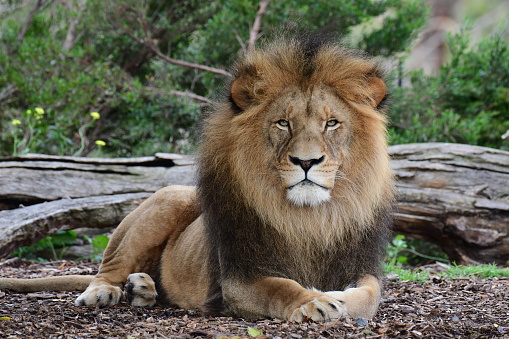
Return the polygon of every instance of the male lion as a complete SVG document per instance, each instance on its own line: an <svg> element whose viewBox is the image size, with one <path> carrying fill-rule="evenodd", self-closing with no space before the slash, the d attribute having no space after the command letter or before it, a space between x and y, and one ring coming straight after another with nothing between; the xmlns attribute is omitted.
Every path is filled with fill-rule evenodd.
<svg viewBox="0 0 509 339"><path fill-rule="evenodd" d="M393 180L386 148L386 118L381 106L386 93L382 70L375 61L331 42L308 38L284 37L246 56L235 65L233 78L226 99L215 105L204 121L202 140L198 157L198 188L178 186L167 187L157 192L123 220L112 236L99 271L95 277L76 276L37 280L1 280L0 287L21 290L87 289L76 299L76 304L103 307L117 304L124 296L133 306L155 305L157 293L151 276L158 277L158 290L168 302L179 307L250 318L278 318L290 321L329 321L345 316L373 318L379 303L381 294L381 263L390 231L390 212L393 199Z"/></svg>

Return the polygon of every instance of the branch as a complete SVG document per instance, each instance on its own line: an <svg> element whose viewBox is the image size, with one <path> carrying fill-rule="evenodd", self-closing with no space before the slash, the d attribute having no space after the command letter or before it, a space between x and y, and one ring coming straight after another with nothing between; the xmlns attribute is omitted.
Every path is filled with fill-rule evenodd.
<svg viewBox="0 0 509 339"><path fill-rule="evenodd" d="M36 12L45 4L45 0L37 0L37 2L35 6L30 12L25 22L21 31L18 35L18 42L20 42L23 40Z"/></svg>
<svg viewBox="0 0 509 339"><path fill-rule="evenodd" d="M75 41L75 37L76 27L80 20L81 20L81 16L85 8L85 3L84 1L79 4L77 11L78 9L78 14L75 18L71 18L70 21L69 26L63 46L64 51L69 51L73 46Z"/></svg>
<svg viewBox="0 0 509 339"><path fill-rule="evenodd" d="M216 68L198 64L196 64L184 61L171 58L160 51L158 47L154 45L151 41L144 43L147 47L164 60L170 63L181 66L193 68L218 74L228 77L232 77L231 73L221 69Z"/></svg>
<svg viewBox="0 0 509 339"><path fill-rule="evenodd" d="M178 96L187 97L196 100L204 102L208 104L212 104L212 101L209 99L205 97L192 93L174 90L170 90L169 93L169 94Z"/></svg>
<svg viewBox="0 0 509 339"><path fill-rule="evenodd" d="M160 51L160 49L153 43L151 38L147 36L145 40L140 39L130 32L125 29L123 33L132 39L141 44L149 49L158 56L164 60L170 63L181 66L193 68L210 72L228 77L232 77L231 73L221 69L216 68L203 65L197 64L171 58Z"/></svg>
<svg viewBox="0 0 509 339"><path fill-rule="evenodd" d="M265 10L268 5L270 1L271 0L262 0L259 4L259 9L256 16L253 26L250 32L250 36L248 46L248 50L247 48L248 53L252 53L254 49L256 40L257 40L261 25L261 21L265 12Z"/></svg>
<svg viewBox="0 0 509 339"><path fill-rule="evenodd" d="M10 84L8 84L0 93L0 102L8 98L18 90L14 85Z"/></svg>

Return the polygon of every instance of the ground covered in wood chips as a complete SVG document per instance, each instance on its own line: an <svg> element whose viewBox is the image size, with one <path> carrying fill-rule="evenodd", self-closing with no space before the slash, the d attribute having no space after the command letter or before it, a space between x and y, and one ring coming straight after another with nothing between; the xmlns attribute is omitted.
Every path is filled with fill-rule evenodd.
<svg viewBox="0 0 509 339"><path fill-rule="evenodd" d="M318 323L310 322L301 324L289 323L279 320L248 321L238 318L202 316L199 312L179 309L155 307L149 308L136 308L125 304L103 309L73 306L78 292L46 292L22 294L0 290L0 338L228 338L248 338L258 335L258 338L471 338L509 338L509 278L488 280L474 277L454 280L434 277L428 283L403 282L386 282L383 301L376 317L370 321L362 319L345 319L332 323ZM0 277L36 277L69 274L95 274L99 264L90 262L67 262L63 261L40 264L35 264L19 259L11 259L0 264Z"/></svg>

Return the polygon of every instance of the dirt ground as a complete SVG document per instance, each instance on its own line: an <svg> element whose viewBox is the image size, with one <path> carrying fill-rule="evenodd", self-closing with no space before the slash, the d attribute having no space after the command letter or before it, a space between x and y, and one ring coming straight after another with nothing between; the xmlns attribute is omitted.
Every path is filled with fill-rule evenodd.
<svg viewBox="0 0 509 339"><path fill-rule="evenodd" d="M179 309L157 307L147 308L136 308L125 304L103 309L73 306L78 292L46 292L23 294L0 290L0 338L249 338L261 333L257 338L460 338L509 338L509 278L488 280L475 277L451 280L434 277L431 282L423 283L386 281L383 301L376 317L370 321L362 319L345 319L332 323L318 323L310 322L301 324L289 323L279 320L265 320L253 322L237 318L221 317L204 317L198 312ZM95 262L67 262L63 261L40 264L35 264L19 259L11 259L0 264L0 277L36 277L69 274L94 274L99 266Z"/></svg>

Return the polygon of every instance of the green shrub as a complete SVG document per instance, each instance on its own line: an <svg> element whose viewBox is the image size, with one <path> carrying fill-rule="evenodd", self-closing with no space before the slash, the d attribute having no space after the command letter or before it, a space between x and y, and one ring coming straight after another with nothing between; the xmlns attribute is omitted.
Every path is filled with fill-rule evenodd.
<svg viewBox="0 0 509 339"><path fill-rule="evenodd" d="M251 0L237 1L233 7L230 1L174 1L88 0L82 9L70 3L48 2L36 12L23 39L19 41L18 36L33 5L30 1L13 8L0 17L0 156L31 152L62 155L127 156L149 155L158 152L191 152L194 128L201 115L200 102L173 95L171 91L189 92L212 99L217 95L226 79L219 75L167 63L132 38L144 39L146 30L161 51L172 58L224 69L244 50L259 2ZM263 18L261 35L266 35L274 27L295 22L313 29L336 24L349 38L357 25L371 27L369 32L357 33L351 44L385 56L390 56L405 50L425 20L427 10L423 0L349 0L340 2L326 1L282 0L271 2ZM73 46L67 51L62 48L71 21L79 17ZM36 107L44 108L45 115L37 124L29 126L25 112ZM390 12L381 26L371 24L378 16ZM91 124L89 112L99 112L102 119ZM97 139L105 142L101 149L96 144ZM410 14L415 20L406 20Z"/></svg>
<svg viewBox="0 0 509 339"><path fill-rule="evenodd" d="M408 266L415 266L432 261L449 262L447 255L436 245L419 239L407 239L402 235L396 235L388 246L385 262L395 267Z"/></svg>
<svg viewBox="0 0 509 339"><path fill-rule="evenodd" d="M61 260L67 248L75 243L77 238L76 232L69 230L67 231L59 231L51 236L48 236L40 240L33 245L20 247L14 251L11 255L32 260L44 261L48 259L39 256L40 252L49 249L52 254L51 260Z"/></svg>
<svg viewBox="0 0 509 339"><path fill-rule="evenodd" d="M502 32L485 38L475 46L471 46L467 31L447 38L452 60L440 68L440 73L435 76L425 76L421 70L410 73L411 86L395 88L392 95L392 109L390 114L393 125L390 129L391 143L396 144L418 142L455 142L504 149L509 149L509 143L500 138L509 128L509 47Z"/></svg>
<svg viewBox="0 0 509 339"><path fill-rule="evenodd" d="M64 256L69 246L75 245L78 240L77 233L71 229L66 231L59 231L52 235L48 236L29 246L21 246L10 254L13 256L43 262L49 260L61 260ZM83 259L89 259L95 261L101 261L103 252L108 245L109 239L106 235L98 235L91 238L84 235L84 240L90 244L92 251L91 256ZM48 249L51 254L48 254Z"/></svg>
<svg viewBox="0 0 509 339"><path fill-rule="evenodd" d="M21 24L12 20L3 23L0 41L0 89L11 87L17 89L8 102L0 106L0 155L6 155L31 152L50 154L71 155L83 152L82 145L85 135L91 136L94 128L85 131L80 129L92 121L89 112L97 111L104 102L114 104L120 97L118 88L122 88L125 77L119 67L105 60L94 62L88 59L90 47L77 46L68 52L62 50L61 43L54 35L59 36L58 30L52 35L51 17L40 14L35 16L31 26L22 42L17 42L17 33ZM44 108L45 114L39 116L37 121L28 112L33 112L33 107ZM13 121L21 122L13 128ZM95 143L86 143L93 148Z"/></svg>

